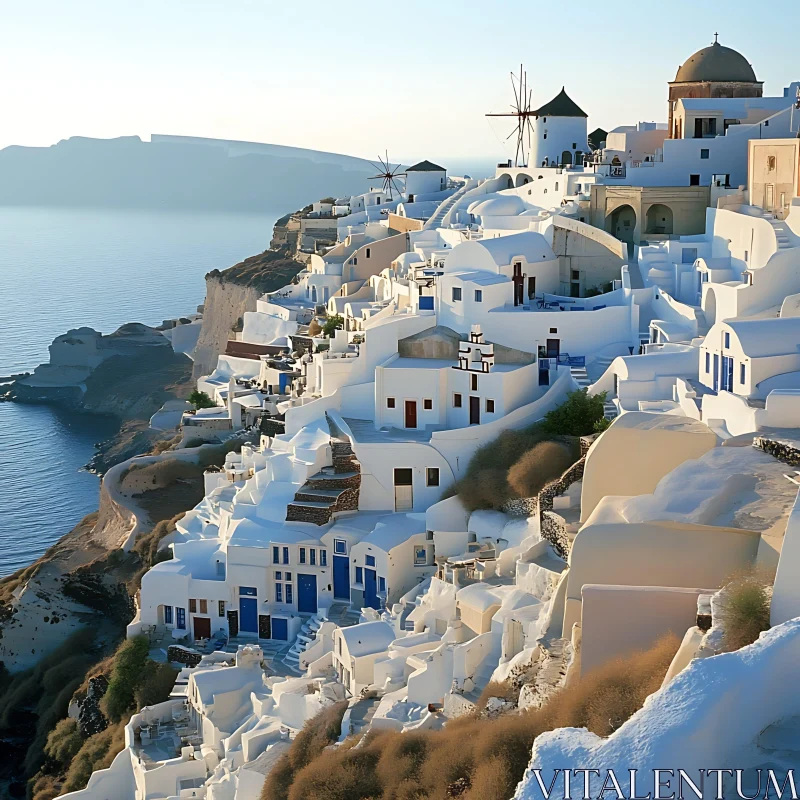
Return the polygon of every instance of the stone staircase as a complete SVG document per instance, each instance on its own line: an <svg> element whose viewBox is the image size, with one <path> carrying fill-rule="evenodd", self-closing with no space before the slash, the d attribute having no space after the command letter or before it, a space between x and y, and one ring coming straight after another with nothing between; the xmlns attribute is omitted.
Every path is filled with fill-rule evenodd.
<svg viewBox="0 0 800 800"><path fill-rule="evenodd" d="M332 466L326 467L310 477L296 493L293 501L287 505L286 521L309 522L320 526L327 524L336 512L357 510L361 480L360 465L356 459L350 442L345 439L331 439L332 459Z"/></svg>

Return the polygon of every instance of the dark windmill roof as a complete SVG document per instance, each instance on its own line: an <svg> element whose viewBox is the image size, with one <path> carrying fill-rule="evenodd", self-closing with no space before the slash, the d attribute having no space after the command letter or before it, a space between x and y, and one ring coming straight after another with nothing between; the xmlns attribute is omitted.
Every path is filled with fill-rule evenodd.
<svg viewBox="0 0 800 800"><path fill-rule="evenodd" d="M445 168L433 163L428 160L424 160L408 168L407 173L412 171L416 172L439 171L446 172Z"/></svg>
<svg viewBox="0 0 800 800"><path fill-rule="evenodd" d="M549 102L537 109L534 113L537 116L572 117L589 117L566 93L563 86L561 92Z"/></svg>

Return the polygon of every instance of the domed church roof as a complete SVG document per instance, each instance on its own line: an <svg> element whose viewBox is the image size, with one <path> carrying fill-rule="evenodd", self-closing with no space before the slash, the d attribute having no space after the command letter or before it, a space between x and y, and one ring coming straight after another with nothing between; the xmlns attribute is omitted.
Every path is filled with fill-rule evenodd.
<svg viewBox="0 0 800 800"><path fill-rule="evenodd" d="M757 81L753 68L742 54L715 41L713 44L698 51L688 58L678 71L674 82L698 82L702 81L721 82L744 82L753 83Z"/></svg>

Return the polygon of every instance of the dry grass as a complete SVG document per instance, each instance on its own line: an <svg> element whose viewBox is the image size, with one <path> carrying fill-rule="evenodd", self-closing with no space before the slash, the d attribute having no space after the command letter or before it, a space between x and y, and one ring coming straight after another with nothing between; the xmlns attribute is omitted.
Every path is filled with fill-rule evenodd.
<svg viewBox="0 0 800 800"><path fill-rule="evenodd" d="M293 763L295 747L302 753L291 781L288 769L281 769L280 785L275 770L266 781L261 800L353 800L379 798L387 800L443 800L456 794L465 800L506 800L511 797L529 762L534 739L543 732L561 727L586 727L599 735L608 736L641 707L646 697L658 689L679 644L673 635L659 641L652 649L609 664L555 695L545 707L488 720L474 715L451 721L442 731L399 734L392 732L370 734L356 745L321 751L316 758L308 759L311 750L295 742L285 761ZM504 690L503 684L496 684L488 696Z"/></svg>
<svg viewBox="0 0 800 800"><path fill-rule="evenodd" d="M528 498L536 496L550 480L560 477L574 462L572 453L566 445L560 442L552 441L538 443L530 450L524 453L520 458L508 471L508 484L517 497Z"/></svg>
<svg viewBox="0 0 800 800"><path fill-rule="evenodd" d="M325 709L312 719L308 721L293 742L290 751L281 758L269 775L264 786L262 797L287 800L290 789L298 772L321 755L325 747L338 739L340 733L342 720L347 706L347 702L339 702Z"/></svg>
<svg viewBox="0 0 800 800"><path fill-rule="evenodd" d="M723 645L726 651L737 650L755 642L762 632L770 629L770 615L772 584L765 576L757 573L748 573L733 577L724 587L724 596L720 616L720 621L724 632Z"/></svg>

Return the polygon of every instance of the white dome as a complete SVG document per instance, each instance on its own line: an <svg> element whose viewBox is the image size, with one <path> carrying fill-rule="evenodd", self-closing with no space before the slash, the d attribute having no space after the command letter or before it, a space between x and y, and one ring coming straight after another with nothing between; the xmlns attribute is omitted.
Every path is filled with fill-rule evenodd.
<svg viewBox="0 0 800 800"><path fill-rule="evenodd" d="M513 194L506 195L494 193L489 195L484 199L472 203L468 208L468 213L480 216L513 216L518 215L527 209L525 202L517 195Z"/></svg>

